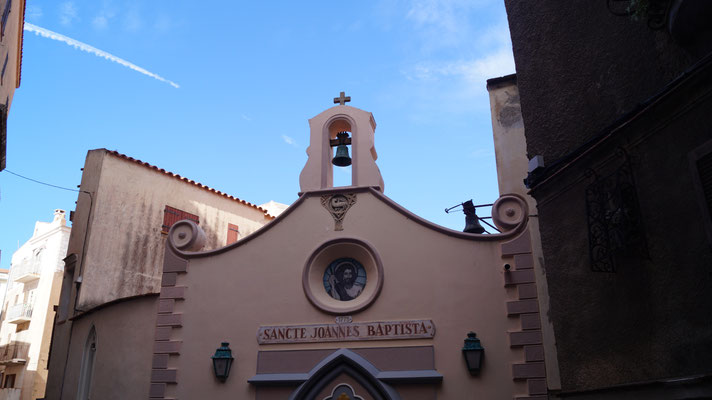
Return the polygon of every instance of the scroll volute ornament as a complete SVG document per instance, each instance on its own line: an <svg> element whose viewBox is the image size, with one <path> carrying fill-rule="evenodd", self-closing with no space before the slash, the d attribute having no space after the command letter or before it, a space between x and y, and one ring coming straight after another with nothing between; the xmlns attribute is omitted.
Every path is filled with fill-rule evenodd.
<svg viewBox="0 0 712 400"><path fill-rule="evenodd" d="M194 222L189 220L181 220L173 225L170 229L168 235L168 239L173 247L182 251L198 251L202 249L207 242L207 238L204 231Z"/></svg>
<svg viewBox="0 0 712 400"><path fill-rule="evenodd" d="M503 232L511 231L522 225L529 216L529 211L526 201L517 195L507 194L508 195L503 195L493 204L492 211L492 219L496 226Z"/></svg>

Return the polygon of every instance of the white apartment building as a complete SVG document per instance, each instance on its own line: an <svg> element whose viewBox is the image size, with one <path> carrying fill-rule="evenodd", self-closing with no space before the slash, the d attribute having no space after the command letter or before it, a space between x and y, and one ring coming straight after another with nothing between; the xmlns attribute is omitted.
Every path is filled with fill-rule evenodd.
<svg viewBox="0 0 712 400"><path fill-rule="evenodd" d="M2 304L2 321L0 327L0 368L2 380L0 386L0 400L32 400L44 397L47 375L47 367L54 317L53 307L58 303L63 273L64 264L71 228L66 225L65 211L57 209L51 222L36 222L33 236L13 254L4 300Z"/></svg>

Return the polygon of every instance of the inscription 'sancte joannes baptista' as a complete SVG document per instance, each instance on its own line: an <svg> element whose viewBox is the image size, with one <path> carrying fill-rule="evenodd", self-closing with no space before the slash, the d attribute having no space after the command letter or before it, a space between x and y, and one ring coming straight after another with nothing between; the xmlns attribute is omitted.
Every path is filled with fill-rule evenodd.
<svg viewBox="0 0 712 400"><path fill-rule="evenodd" d="M435 334L435 326L431 320L405 320L403 321L388 321L335 324L264 326L260 327L257 333L258 344L275 344L298 343L343 341L415 339L433 338Z"/></svg>

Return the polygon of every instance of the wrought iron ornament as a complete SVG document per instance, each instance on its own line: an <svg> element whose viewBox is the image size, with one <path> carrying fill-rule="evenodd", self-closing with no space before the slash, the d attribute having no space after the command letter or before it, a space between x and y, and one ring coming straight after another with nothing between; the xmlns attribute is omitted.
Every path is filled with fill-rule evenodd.
<svg viewBox="0 0 712 400"><path fill-rule="evenodd" d="M623 16L632 18L636 20L642 20L647 19L648 27L653 30L658 30L662 29L666 26L670 13L673 1L671 0L607 0L607 6L609 11L616 16Z"/></svg>
<svg viewBox="0 0 712 400"><path fill-rule="evenodd" d="M347 211L351 208L352 205L356 203L356 196L355 192L350 194L321 195L321 203L331 214L335 221L334 231L343 231L343 221Z"/></svg>
<svg viewBox="0 0 712 400"><path fill-rule="evenodd" d="M622 257L647 257L647 246L642 225L635 184L628 158L624 151L619 149L620 153L624 158L624 163L608 176L600 178L593 173L595 181L586 188L586 202L589 237L589 254L591 262L591 270L598 272L615 272Z"/></svg>

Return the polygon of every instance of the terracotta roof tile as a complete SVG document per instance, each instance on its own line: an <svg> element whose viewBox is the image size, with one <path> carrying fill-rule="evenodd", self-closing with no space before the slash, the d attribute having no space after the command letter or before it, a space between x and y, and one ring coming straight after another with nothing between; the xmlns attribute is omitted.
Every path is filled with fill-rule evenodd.
<svg viewBox="0 0 712 400"><path fill-rule="evenodd" d="M127 160L170 176L187 183L192 184L206 190L240 203L254 208L264 213L266 217L273 219L276 218L269 214L267 210L256 205L223 192L207 186L195 181L153 165L118 152L113 150L102 149L108 153L117 157Z"/></svg>
<svg viewBox="0 0 712 400"><path fill-rule="evenodd" d="M24 50L24 27L26 8L26 1L21 2L22 11L22 17L19 24L19 56L17 62L17 67L16 88L19 88L21 83L21 78L22 62Z"/></svg>

